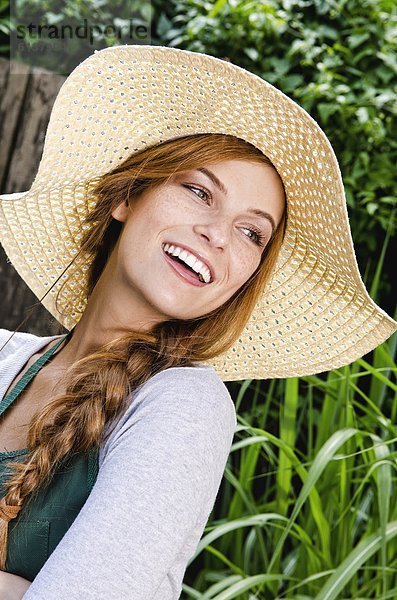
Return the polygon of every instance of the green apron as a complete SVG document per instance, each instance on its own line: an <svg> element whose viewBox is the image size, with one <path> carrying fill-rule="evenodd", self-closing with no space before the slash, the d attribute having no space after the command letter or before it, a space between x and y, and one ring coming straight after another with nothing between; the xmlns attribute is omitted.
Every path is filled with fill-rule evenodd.
<svg viewBox="0 0 397 600"><path fill-rule="evenodd" d="M75 453L69 456L56 471L49 485L34 492L34 496L27 507L23 505L17 517L8 523L8 541L5 571L32 581L71 525L89 496L98 474L98 449L94 447L87 453ZM0 416L3 414L65 339L71 337L73 329L35 362L29 368L11 391L0 403ZM4 483L11 471L7 466L9 462L22 461L28 452L26 448L7 452L0 452L0 498L5 495Z"/></svg>

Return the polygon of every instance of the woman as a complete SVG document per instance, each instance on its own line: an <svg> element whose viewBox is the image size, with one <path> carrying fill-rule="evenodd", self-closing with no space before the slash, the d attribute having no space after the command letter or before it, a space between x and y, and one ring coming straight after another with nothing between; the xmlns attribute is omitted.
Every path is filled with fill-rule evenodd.
<svg viewBox="0 0 397 600"><path fill-rule="evenodd" d="M43 337L1 330L2 421L0 425L0 441L3 454L0 555L3 597L32 599L123 598L179 599L187 562L194 553L216 499L236 425L235 409L223 380L288 376L318 372L350 362L386 339L396 328L395 322L373 303L363 287L354 258L337 161L323 132L303 110L263 80L227 62L201 54L161 47L121 46L97 52L78 66L65 82L54 105L38 174L28 193L1 196L1 241L11 261L50 312L70 331L67 335Z"/></svg>

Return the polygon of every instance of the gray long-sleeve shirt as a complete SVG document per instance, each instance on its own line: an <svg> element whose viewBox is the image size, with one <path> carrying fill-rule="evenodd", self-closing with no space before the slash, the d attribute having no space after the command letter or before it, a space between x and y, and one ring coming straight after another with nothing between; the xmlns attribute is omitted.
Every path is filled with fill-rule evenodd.
<svg viewBox="0 0 397 600"><path fill-rule="evenodd" d="M24 600L176 600L180 597L183 578L189 560L194 554L214 505L228 457L236 425L235 407L226 387L213 368L198 363L195 367L171 368L156 375L132 393L129 407L104 445L100 448L98 477L89 497L75 520L42 568L24 596ZM41 337L18 331L0 354L0 402L11 382L30 357L59 336ZM0 329L0 349L12 333L8 330Z"/></svg>

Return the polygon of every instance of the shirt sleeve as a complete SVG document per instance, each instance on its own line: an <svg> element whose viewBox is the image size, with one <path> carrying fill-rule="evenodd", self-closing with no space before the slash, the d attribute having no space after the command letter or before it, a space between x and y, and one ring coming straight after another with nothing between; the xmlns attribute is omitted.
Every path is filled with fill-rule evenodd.
<svg viewBox="0 0 397 600"><path fill-rule="evenodd" d="M193 556L215 502L230 450L236 425L235 408L226 387L214 371L191 367L170 369L154 376L131 402L131 407L106 443L104 456L95 485L79 514L24 595L24 600L123 600L177 600L181 592L183 578L189 558Z"/></svg>

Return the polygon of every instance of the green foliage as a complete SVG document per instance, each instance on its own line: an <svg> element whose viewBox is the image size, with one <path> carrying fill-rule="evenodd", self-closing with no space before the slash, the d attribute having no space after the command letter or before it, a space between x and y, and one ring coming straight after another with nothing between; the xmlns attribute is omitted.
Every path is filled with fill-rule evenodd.
<svg viewBox="0 0 397 600"><path fill-rule="evenodd" d="M8 41L10 33L9 5L9 0L0 0L0 55L8 58L9 54L9 43Z"/></svg>
<svg viewBox="0 0 397 600"><path fill-rule="evenodd" d="M312 376L282 381L229 383L228 387L236 400L238 424L221 491L222 503L219 507L220 516L214 514L190 563L199 560L203 568L190 586L185 578L183 597L223 600L231 598L270 600L282 598L315 600L389 598L397 598L397 553L396 422L397 368L394 360L396 339L376 349L372 364L362 360L322 376Z"/></svg>

